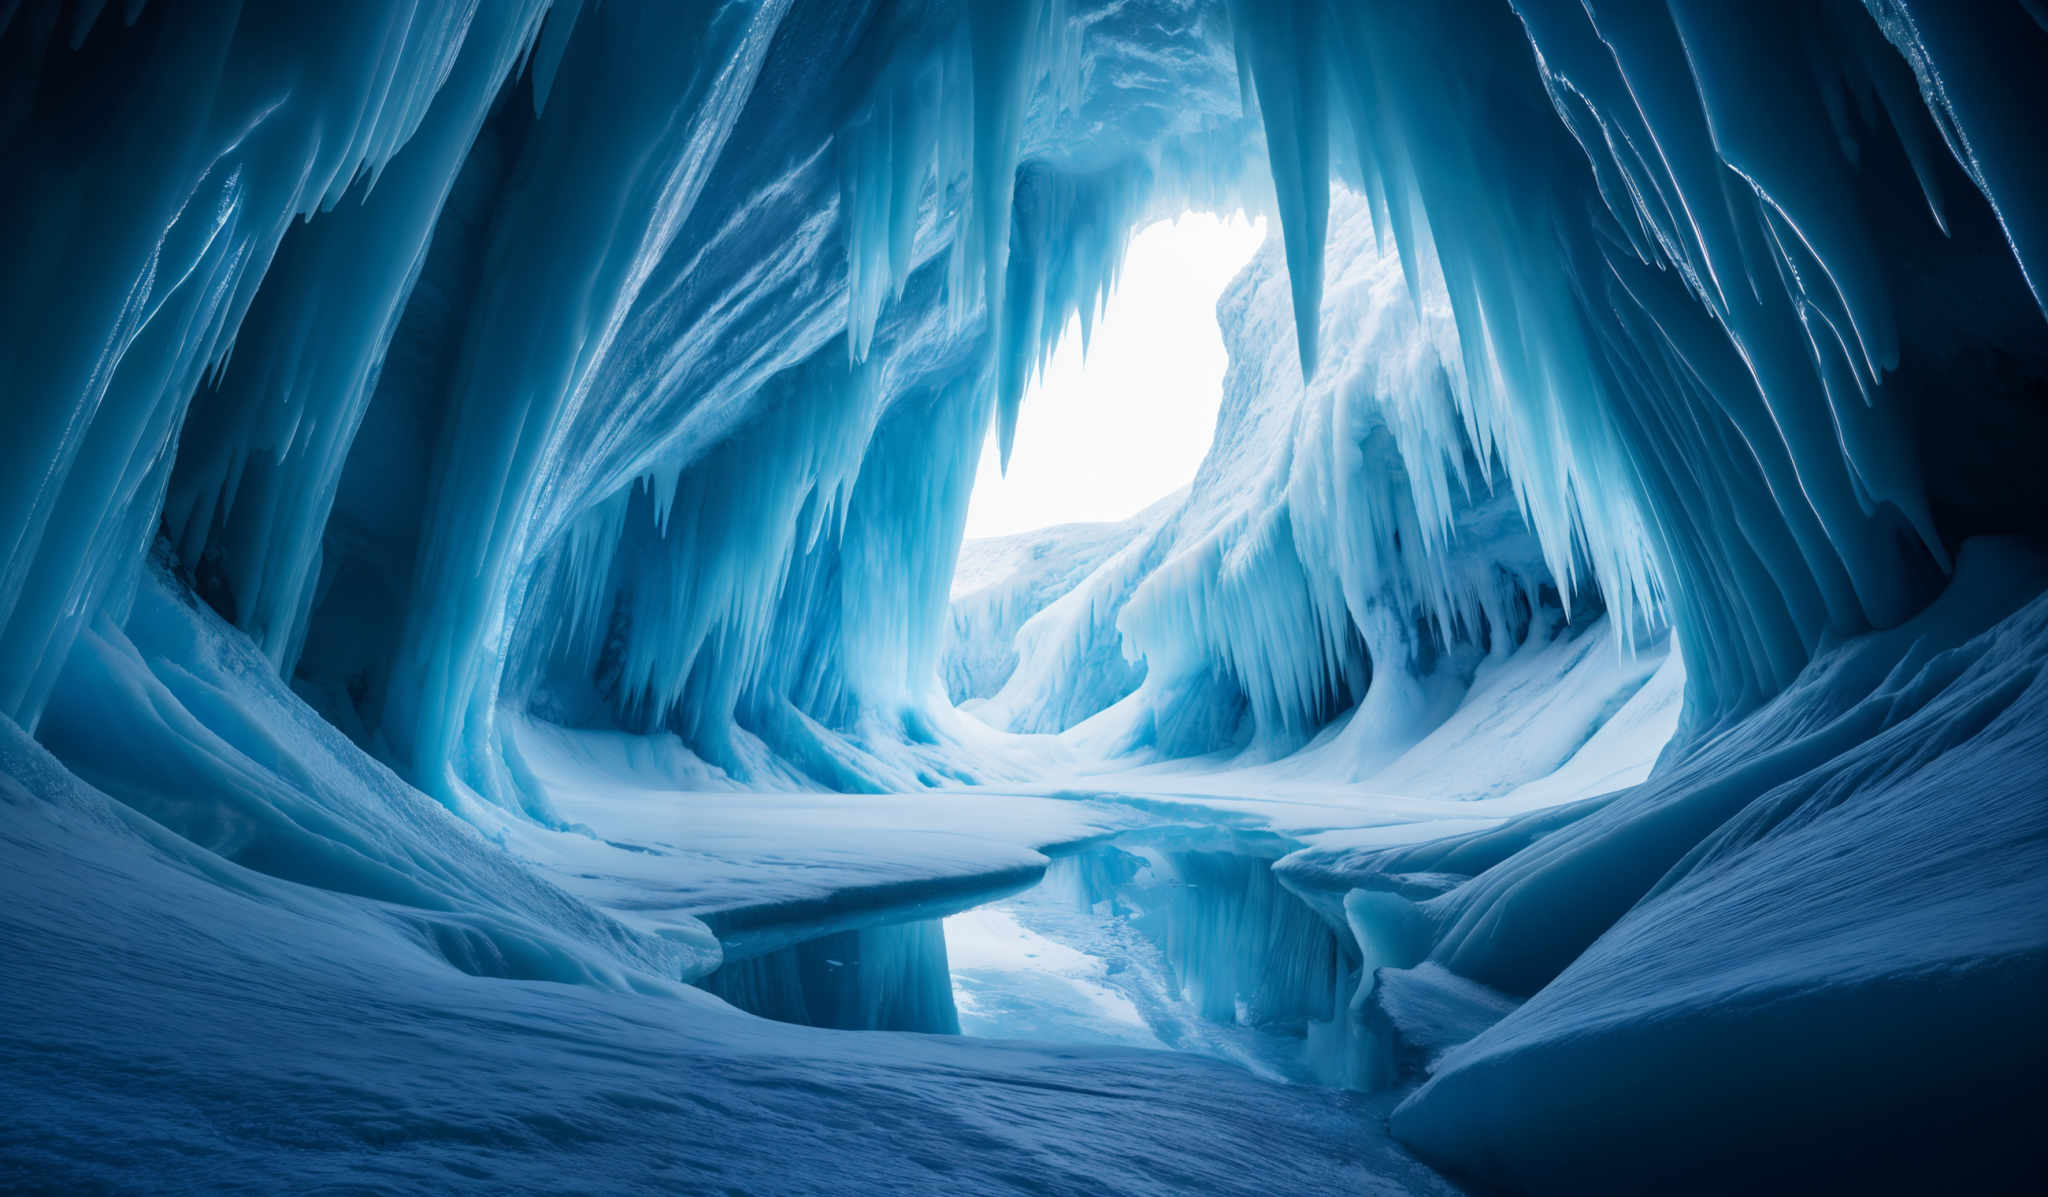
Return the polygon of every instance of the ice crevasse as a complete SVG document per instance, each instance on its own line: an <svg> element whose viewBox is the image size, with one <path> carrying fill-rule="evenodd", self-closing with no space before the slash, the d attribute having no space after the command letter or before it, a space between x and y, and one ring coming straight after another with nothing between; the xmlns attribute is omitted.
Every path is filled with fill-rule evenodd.
<svg viewBox="0 0 2048 1197"><path fill-rule="evenodd" d="M1430 1003L1483 986L1491 1013L1411 1069L1392 1133L1449 1174L1520 1188L1721 1180L1790 1158L1816 1175L2020 1175L2039 1112L2048 891L2043 530L2048 530L2048 167L2038 146L2048 22L2025 1L1570 0L774 0L691 3L388 0L336 6L15 0L0 13L0 378L10 428L0 449L0 689L9 789L23 862L104 823L218 887L362 934L396 934L468 974L669 996L718 961L701 922L620 919L569 895L501 850L507 824L567 825L510 730L526 720L676 740L727 784L898 792L1018 776L985 722L1111 758L1216 755L1367 779L1446 719L1478 668L1545 629L1598 614L1624 644L1673 635L1686 677L1679 732L1645 783L1448 840L1316 845L1278 866L1370 952L1350 1013L1384 1042L1416 1039ZM1189 491L1091 543L1073 570L964 616L951 586L979 445L992 427L1007 456L1032 376L1074 316L1089 335L1134 226L1194 206L1265 212L1276 237L1218 308L1232 358L1217 442Z"/></svg>

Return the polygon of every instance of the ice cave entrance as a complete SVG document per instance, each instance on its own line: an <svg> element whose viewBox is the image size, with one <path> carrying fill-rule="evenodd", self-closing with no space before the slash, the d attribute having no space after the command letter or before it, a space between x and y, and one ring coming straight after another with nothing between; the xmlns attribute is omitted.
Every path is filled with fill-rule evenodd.
<svg viewBox="0 0 2048 1197"><path fill-rule="evenodd" d="M1084 349L1079 317L1072 319L1023 404L1008 472L1002 470L994 429L983 447L966 524L968 540L1004 536L1062 524L1115 522L1129 518L1190 482L1211 442L1228 358L1216 317L1216 301L1266 237L1265 219L1189 211L1138 230L1131 240L1113 292Z"/></svg>

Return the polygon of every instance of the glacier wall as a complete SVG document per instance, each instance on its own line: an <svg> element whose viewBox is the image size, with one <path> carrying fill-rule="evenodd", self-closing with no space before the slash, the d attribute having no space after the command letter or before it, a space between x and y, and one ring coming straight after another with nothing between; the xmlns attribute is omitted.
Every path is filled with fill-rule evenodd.
<svg viewBox="0 0 2048 1197"><path fill-rule="evenodd" d="M2032 432L2039 413L2019 379L2040 377L2039 295L2029 295L2027 245L2007 228L1970 146L1944 81L1958 71L2011 104L2031 87L2016 64L2041 45L2039 22L2007 6L1980 20L1947 6L1819 4L1781 20L1765 6L1531 3L1512 6L1273 5L1241 35L1254 84L1288 94L1264 110L1281 195L1290 163L1312 173L1351 149L1414 279L1442 274L1463 341L1471 420L1483 450L1499 447L1558 577L1575 577L1563 547L1583 544L1609 604L1627 612L1664 591L1683 636L1695 728L1747 710L1786 685L1824 639L1896 623L1926 600L1960 538L2038 518L2038 492L1964 495L1952 483L1986 452L1932 431L1962 401L1992 426ZM1327 227L1319 190L1309 188L1301 258ZM1261 52L1280 65L1323 54L1342 70L1264 72Z"/></svg>
<svg viewBox="0 0 2048 1197"><path fill-rule="evenodd" d="M1064 596L1142 533L1162 507L1170 507L1177 499L1170 497L1134 519L1118 523L1068 525L964 542L954 570L941 663L949 699L959 706L987 700L1003 689L1020 663L1015 641L1021 629L1044 609ZM1090 693L1078 714L1055 702L1038 707L1034 716L1043 722L1017 731L1060 731L1100 708L1101 700ZM1102 663L1116 672L1106 685L1114 698L1130 691L1140 677L1117 652ZM1084 686L1096 676L1094 670L1080 670Z"/></svg>
<svg viewBox="0 0 2048 1197"><path fill-rule="evenodd" d="M140 5L119 12L38 2L8 11L9 174L39 183L11 196L9 335L24 421L8 496L8 712L32 725L78 630L103 612L118 623L137 562L161 527L210 601L251 632L324 711L430 791L527 802L492 715L571 663L597 676L616 719L676 724L713 760L734 760L721 725L744 719L799 752L815 721L838 722L858 691L885 710L929 693L927 631L944 590L963 482L883 477L888 461L956 461L987 419L1013 422L1027 373L1072 312L1092 317L1132 222L1152 205L1242 174L1244 129L1212 18L1172 2L1069 13L1065 5L795 4L361 8L308 26L290 12L208 5L200 18ZM819 626L812 658L760 662L775 603L806 614L805 586L871 614L913 602L886 628ZM678 625L637 577L612 577L618 539L651 533L672 557L667 574L628 554L656 588L682 570L703 579ZM731 517L697 512L753 439L779 452L757 506ZM928 524L869 527L849 507L924 485ZM855 674L784 693L783 677L844 646ZM81 164L65 151L103 126L119 137ZM83 101L98 78L133 78L104 106ZM791 396L814 416L761 432ZM665 516L680 497L693 519L675 530ZM802 536L774 524L808 508Z"/></svg>
<svg viewBox="0 0 2048 1197"><path fill-rule="evenodd" d="M1496 471L1512 490L1564 602L1596 588L1623 627L1667 605L1687 652L1694 726L1704 730L1781 690L1825 640L1895 623L1928 600L1961 539L2035 519L2042 495L2013 456L2040 425L2025 388L2042 372L2024 148L2003 131L2028 94L2008 63L2040 30L1887 5L1820 4L1759 45L1720 7L1670 3L1641 13L1471 0L1426 15L1387 5L809 3L690 8L391 5L323 15L320 29L262 9L183 14L24 2L8 14L10 174L37 181L10 196L10 335L23 420L7 497L7 710L32 725L80 628L120 612L147 543L161 528L199 587L340 723L432 792L524 800L492 711L505 700L678 729L710 759L738 765L733 728L796 752L871 715L919 737L967 453L982 420L1012 428L1027 377L1071 312L1093 316L1135 219L1190 200L1251 202L1279 215L1297 360L1320 377L1331 244L1330 178L1358 187L1422 307L1438 292L1458 333L1449 405L1409 464L1425 497ZM1290 739L1363 683L1327 576L1284 634L1231 625L1243 597L1132 606L1161 661L1212 631L1223 641L1173 664L1220 660L1262 730ZM861 519L909 458L953 464L878 523ZM751 500L710 511L736 461L766 454ZM1277 523L1234 537L1245 573L1263 546L1284 556ZM1954 432L1956 396L2002 437ZM1973 469L2013 480L1997 489L1958 482ZM100 103L93 79L134 79Z"/></svg>
<svg viewBox="0 0 2048 1197"><path fill-rule="evenodd" d="M1146 676L1099 727L1111 747L1288 752L1347 704L1361 739L1429 706L1433 661L1509 642L1526 606L1600 604L1619 629L1669 619L1686 659L1685 732L1650 783L1483 833L1321 868L1360 920L1398 909L1409 993L1432 968L1521 1003L1440 1056L1393 1126L1427 1154L1507 1184L1569 1189L1608 1166L1648 1185L1677 1157L1735 1174L1775 1134L1836 1137L1871 1170L1909 1150L1916 1092L1952 1103L1942 1127L1991 1151L2038 1101L2010 1062L2039 1060L2040 901L2040 616L2048 193L2033 115L2048 109L2048 35L2037 4L1954 0L1597 0L1077 0L243 4L14 0L0 15L0 373L10 422L0 479L0 715L40 738L9 751L46 782L60 766L178 835L200 873L219 860L377 904L450 963L480 973L658 990L710 966L716 944L637 934L527 876L413 790L477 819L484 801L555 821L497 720L508 703L566 722L667 730L735 776L793 769L843 789L933 784L914 752L947 735L940 631L976 447L991 424L1007 449L1030 374L1070 315L1093 318L1133 224L1189 204L1246 204L1277 217L1277 262L1242 282L1236 411L1169 537L1143 535L1019 630L1018 665L986 712L1067 722L1132 680L1046 698L1078 647L1132 644ZM166 571L249 637L247 655L179 597ZM1696 1081L1643 1102L1645 1071L1668 1063ZM1816 1079L1789 1102L1765 1101L1789 1072ZM1911 1044L1873 1073L1868 1043ZM144 747L107 761L109 734Z"/></svg>

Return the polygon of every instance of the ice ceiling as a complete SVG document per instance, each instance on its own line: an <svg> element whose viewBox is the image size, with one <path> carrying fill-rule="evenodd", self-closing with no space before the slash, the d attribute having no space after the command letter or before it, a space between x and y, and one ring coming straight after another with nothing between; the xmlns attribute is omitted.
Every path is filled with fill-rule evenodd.
<svg viewBox="0 0 2048 1197"><path fill-rule="evenodd" d="M738 779L789 771L836 790L936 781L951 572L982 440L993 426L1006 455L1028 384L1070 318L1097 315L1133 228L1192 207L1270 214L1285 272L1246 283L1230 327L1246 449L1222 444L1193 507L1011 695L1058 727L1086 714L1045 681L1101 671L1113 698L1136 697L1114 747L1208 752L1232 734L1283 755L1306 744L1337 712L1419 709L1405 695L1437 657L1525 631L1534 609L1604 608L1617 629L1675 628L1687 668L1681 750L1656 782L1571 822L1512 828L1371 866L1389 876L1472 876L1432 901L1427 955L1505 991L1541 991L1505 1045L1404 1105L1405 1134L1450 1158L1472 1150L1454 1110L1496 1108L1517 1085L1516 1054L1686 926L1625 923L1636 940L1599 937L1643 898L1685 889L1665 871L1792 851L1772 837L1799 787L1883 794L1907 769L1898 746L1846 762L1915 718L2036 738L1984 768L2008 782L2038 751L2038 678L1985 679L1954 652L2026 597L2032 550L1979 539L2039 535L2048 508L2048 32L2038 5L1993 0L407 0L332 5L17 0L0 6L0 381L10 419L0 472L0 710L67 758L83 753L120 686L121 646L170 632L126 626L153 559L249 636L278 678L409 783L460 812L484 803L556 820L502 724L509 710L568 725L676 732L696 755ZM2001 653L2023 663L2040 637L2008 628ZM2013 601L1954 598L1956 576ZM2029 842L2025 826L1982 831L2005 848ZM1258 399L1285 392L1284 431Z"/></svg>

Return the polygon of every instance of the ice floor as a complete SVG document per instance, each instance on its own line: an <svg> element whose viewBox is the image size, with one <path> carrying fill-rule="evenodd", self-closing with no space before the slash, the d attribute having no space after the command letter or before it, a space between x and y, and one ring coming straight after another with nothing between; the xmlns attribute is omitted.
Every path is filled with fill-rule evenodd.
<svg viewBox="0 0 2048 1197"><path fill-rule="evenodd" d="M519 753L565 826L507 818L494 834L548 881L630 926L677 941L716 940L718 961L696 983L742 1009L781 1022L847 1031L905 1031L1054 1044L1151 1048L1221 1061L1273 1083L1386 1088L1393 1065L1361 1033L1350 1001L1367 964L1345 926L1343 888L1317 889L1317 862L1352 851L1495 827L1520 813L1641 781L1671 731L1684 681L1675 654L1618 655L1613 638L1600 626L1528 645L1483 666L1462 704L1440 727L1383 767L1384 785L1351 785L1317 762L1318 747L1283 762L1197 761L1104 771L1064 739L996 736L998 747L1039 781L899 794L833 794L742 790L668 739L570 731L530 720L515 726ZM1466 1038L1509 1006L1502 998L1462 1033Z"/></svg>
<svg viewBox="0 0 2048 1197"><path fill-rule="evenodd" d="M270 1191L340 1185L417 1189L457 1176L498 1189L841 1191L888 1187L1017 1192L1449 1191L1387 1135L1394 1108L1445 1091L1413 1085L1452 1052L1488 1065L1521 1050L1529 1006L1403 952L1401 913L1467 863L1442 857L1544 833L1519 816L1578 778L1647 772L1660 705L1655 675L1575 748L1481 755L1473 738L1532 705L1517 680L1556 672L1501 668L1432 749L1459 766L1437 795L1325 786L1274 770L1154 769L1059 778L1027 794L980 788L910 794L839 795L721 789L658 742L527 729L518 752L555 807L556 824L506 815L464 823L393 777L308 712L214 617L167 590L152 590L121 634L95 634L89 661L43 728L66 760L9 726L0 751L7 870L1 873L0 1101L8 1184L87 1190L161 1176L190 1191ZM2025 654L1976 649L1931 657L1945 668L2019 669L1992 699L2039 681ZM1390 892L1357 889L1359 863L1417 843ZM1988 601L1901 632L1938 647L1944 620L1966 629L2004 609ZM1558 758L1565 763L1520 784L1480 783L1480 773ZM1541 951L1543 923L1465 949ZM1496 1124L1512 1127L1511 1078L1481 1093ZM125 752L95 751L98 728L126 727ZM1695 800L1717 796L1682 772L1662 784ZM1984 767L1968 775L2010 787L2024 774Z"/></svg>
<svg viewBox="0 0 2048 1197"><path fill-rule="evenodd" d="M187 1192L442 1191L452 1183L498 1192L631 1191L780 1193L878 1191L1022 1192L1453 1191L1385 1138L1382 1105L1338 1092L1278 1086L1191 1055L896 1034L847 1034L754 1020L685 985L638 991L464 974L405 934L397 909L294 886L206 856L65 775L31 743L10 734L0 795L11 867L0 874L0 942L10 974L0 993L1 1189L82 1192L135 1187Z"/></svg>

